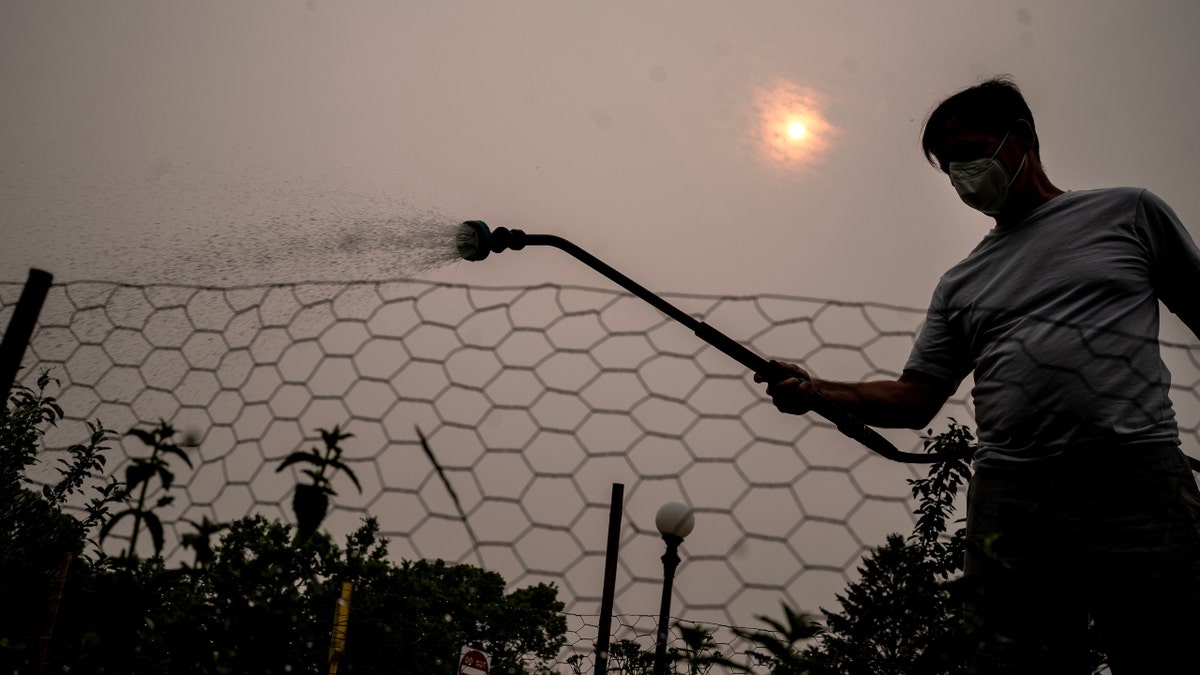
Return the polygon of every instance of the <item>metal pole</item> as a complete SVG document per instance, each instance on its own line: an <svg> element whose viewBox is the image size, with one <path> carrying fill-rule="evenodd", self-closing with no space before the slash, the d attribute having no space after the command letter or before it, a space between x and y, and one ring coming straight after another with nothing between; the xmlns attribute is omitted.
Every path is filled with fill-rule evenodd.
<svg viewBox="0 0 1200 675"><path fill-rule="evenodd" d="M341 593L335 604L335 608L328 662L330 675L336 675L343 654L344 656L351 597L353 586L352 582L344 581L341 586Z"/></svg>
<svg viewBox="0 0 1200 675"><path fill-rule="evenodd" d="M620 483L613 483L612 488L606 555L606 562L597 640L595 647L595 675L606 675L611 635L611 625L620 539L620 529L622 518L624 485Z"/></svg>
<svg viewBox="0 0 1200 675"><path fill-rule="evenodd" d="M680 561L678 554L678 548L684 539L670 534L663 534L663 539L667 545L667 549L662 558L664 570L664 579L658 626L654 675L668 675L667 667L666 648L669 626L669 616L674 574Z"/></svg>
<svg viewBox="0 0 1200 675"><path fill-rule="evenodd" d="M26 347L31 337L53 277L50 273L35 268L31 268L26 282L0 346L0 405L7 405L8 398L25 353Z"/></svg>

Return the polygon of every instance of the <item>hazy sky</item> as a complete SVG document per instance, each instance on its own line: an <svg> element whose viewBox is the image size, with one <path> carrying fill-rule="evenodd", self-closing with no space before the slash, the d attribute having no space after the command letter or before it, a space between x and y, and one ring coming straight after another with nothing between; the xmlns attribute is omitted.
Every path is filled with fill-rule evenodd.
<svg viewBox="0 0 1200 675"><path fill-rule="evenodd" d="M596 1L226 0L0 0L0 281L22 281L31 265L51 271L57 279L229 285L330 279L375 280L401 277L415 235L450 232L465 218L567 237L649 288L663 293L779 294L924 307L939 276L973 247L992 223L960 203L947 179L924 163L918 140L922 119L938 100L989 75L1013 74L1033 107L1048 175L1063 189L1139 184L1162 195L1200 239L1200 39L1200 4L1190 0L1044 0ZM433 280L492 287L552 283L612 288L607 280L557 250L528 250L442 267L426 277ZM660 541L643 536L641 561L656 565ZM1193 344L1196 338L1168 321L1168 335ZM714 323L738 336L746 328Z"/></svg>
<svg viewBox="0 0 1200 675"><path fill-rule="evenodd" d="M988 74L1011 73L1033 105L1049 175L1064 189L1131 184L1149 187L1173 204L1194 235L1200 234L1196 109L1200 98L1200 6L1193 2L1133 1L571 2L79 1L0 3L0 227L0 278L22 280L29 266L44 267L58 278L232 284L328 278L371 279L401 276L395 249L407 224L424 216L451 228L465 218L568 237L655 291L710 293L779 293L924 306L939 275L968 251L991 224L959 203L946 178L926 166L917 146L920 123L935 101ZM607 281L557 251L529 251L441 269L430 279L502 286L546 282L608 286ZM764 142L764 124L786 124L788 115L809 115L805 138L775 146Z"/></svg>

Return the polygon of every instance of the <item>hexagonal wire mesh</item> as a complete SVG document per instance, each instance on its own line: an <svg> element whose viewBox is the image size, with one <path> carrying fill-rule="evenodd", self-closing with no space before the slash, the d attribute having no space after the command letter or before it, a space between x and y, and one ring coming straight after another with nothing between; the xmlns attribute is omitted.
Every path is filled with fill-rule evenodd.
<svg viewBox="0 0 1200 675"><path fill-rule="evenodd" d="M654 514L665 501L688 502L698 513L674 587L674 614L688 621L751 626L756 615L777 613L781 601L806 611L832 606L866 550L913 523L907 480L922 474L922 467L889 463L848 440L819 418L780 416L742 367L639 300L621 292L555 285L515 288L482 288L401 280L384 282L312 283L225 288L78 282L52 286L22 370L25 382L47 367L63 382L58 398L70 418L47 436L48 445L77 441L83 421L97 418L119 432L165 419L200 439L195 471L179 473L185 495L160 514L168 531L168 556L180 556L179 537L204 517L223 522L253 513L291 521L288 501L297 476L274 471L282 457L317 441L316 429L340 424L355 435L344 447L364 490L341 481L326 528L336 536L353 529L366 514L377 516L395 558L436 558L482 565L503 575L514 588L543 580L557 584L569 613L589 614L599 609L611 484L623 483L626 497L615 611L627 615L656 614L662 571ZM803 362L814 373L848 380L897 375L919 328L924 311L863 302L851 303L795 297L676 295L670 300L764 355ZM1164 343L1162 353L1175 379L1171 389L1186 447L1200 450L1200 365L1195 347ZM416 427L423 431L467 515L465 524L419 444ZM965 384L938 417L969 423L972 416ZM0 321L6 326L21 290L18 284L0 284ZM910 432L884 432L901 450L916 450L922 438ZM143 452L122 438L120 452Z"/></svg>

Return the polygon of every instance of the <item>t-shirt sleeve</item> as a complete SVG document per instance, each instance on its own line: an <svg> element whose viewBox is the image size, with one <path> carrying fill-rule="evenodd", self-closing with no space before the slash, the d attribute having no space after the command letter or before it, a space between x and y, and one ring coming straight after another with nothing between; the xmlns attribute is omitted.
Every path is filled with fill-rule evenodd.
<svg viewBox="0 0 1200 675"><path fill-rule="evenodd" d="M1137 222L1145 238L1151 265L1151 276L1157 296L1173 312L1178 313L1185 308L1193 308L1200 304L1200 249L1172 209L1160 197L1144 189L1139 200Z"/></svg>
<svg viewBox="0 0 1200 675"><path fill-rule="evenodd" d="M963 335L954 328L945 304L944 287L939 283L926 314L926 318L903 370L949 383L956 389L972 368L969 348Z"/></svg>

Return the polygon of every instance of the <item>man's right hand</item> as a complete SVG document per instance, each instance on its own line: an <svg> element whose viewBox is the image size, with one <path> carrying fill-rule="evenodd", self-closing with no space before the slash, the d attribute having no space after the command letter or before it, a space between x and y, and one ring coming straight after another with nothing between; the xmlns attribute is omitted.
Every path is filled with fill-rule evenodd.
<svg viewBox="0 0 1200 675"><path fill-rule="evenodd" d="M809 412L811 408L810 401L814 391L810 376L807 372L798 365L773 360L769 362L773 368L793 375L782 379L774 378L771 374L757 373L753 376L756 383L767 383L766 392L771 398L776 408L782 412L799 415Z"/></svg>
<svg viewBox="0 0 1200 675"><path fill-rule="evenodd" d="M766 391L779 411L791 414L803 414L812 410L812 404L817 396L849 413L866 425L879 427L920 429L927 425L959 385L929 377L918 372L904 371L898 380L884 380L850 383L819 379L815 384L806 371L797 365L772 360L766 373L755 373L754 381L767 384Z"/></svg>

